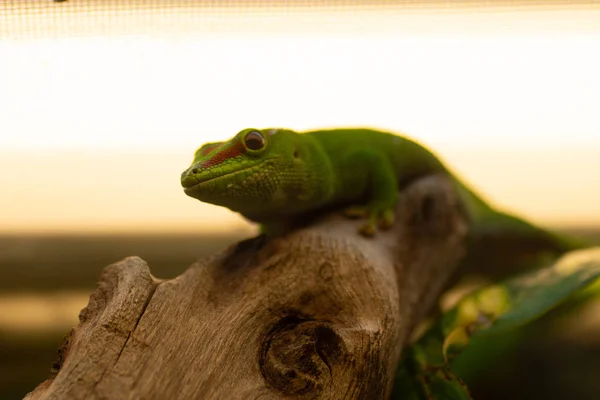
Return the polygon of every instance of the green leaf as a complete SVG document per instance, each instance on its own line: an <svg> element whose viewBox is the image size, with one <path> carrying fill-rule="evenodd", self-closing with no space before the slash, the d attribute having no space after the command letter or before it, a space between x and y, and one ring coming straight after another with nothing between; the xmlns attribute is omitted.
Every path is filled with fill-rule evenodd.
<svg viewBox="0 0 600 400"><path fill-rule="evenodd" d="M459 400L471 400L471 397L466 386L446 364L438 365L428 364L427 355L423 353L419 347L415 346L408 350L397 371L393 391L391 397L393 399L411 400L430 399ZM437 346L441 349L441 343Z"/></svg>
<svg viewBox="0 0 600 400"><path fill-rule="evenodd" d="M450 368L444 360L442 350L443 336L439 330L439 324L432 327L417 343L406 350L402 361L397 371L393 390L391 398L416 400L424 399L465 400L471 400L468 388Z"/></svg>
<svg viewBox="0 0 600 400"><path fill-rule="evenodd" d="M600 277L600 247L568 253L550 266L476 291L466 296L427 330L417 342L406 351L397 373L392 399L470 399L469 391L461 380L451 369L449 363L451 359L462 353L473 337L479 336L483 339L489 336L497 335L530 322L555 307L575 293L592 284Z"/></svg>
<svg viewBox="0 0 600 400"><path fill-rule="evenodd" d="M537 318L558 305L576 292L593 283L600 275L600 248L593 248L569 253L558 260L551 267L538 270L509 280L502 284L491 286L477 291L461 300L457 306L442 318L441 325L444 336L444 357L447 362L454 356L460 353L473 336L497 334L517 327Z"/></svg>

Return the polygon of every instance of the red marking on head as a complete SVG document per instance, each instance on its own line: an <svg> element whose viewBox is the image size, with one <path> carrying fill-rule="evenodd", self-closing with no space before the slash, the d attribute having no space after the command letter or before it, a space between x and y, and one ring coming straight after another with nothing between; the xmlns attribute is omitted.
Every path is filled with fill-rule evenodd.
<svg viewBox="0 0 600 400"><path fill-rule="evenodd" d="M199 150L199 155L204 156L208 155L211 152L215 149L222 145L222 143L213 143L215 144L207 145L206 145Z"/></svg>
<svg viewBox="0 0 600 400"><path fill-rule="evenodd" d="M245 152L245 148L239 140L235 140L234 142L229 142L222 145L216 149L217 151L212 157L204 162L199 166L202 168L208 168L213 167L220 164L229 159L237 157ZM214 148L210 149L214 151Z"/></svg>

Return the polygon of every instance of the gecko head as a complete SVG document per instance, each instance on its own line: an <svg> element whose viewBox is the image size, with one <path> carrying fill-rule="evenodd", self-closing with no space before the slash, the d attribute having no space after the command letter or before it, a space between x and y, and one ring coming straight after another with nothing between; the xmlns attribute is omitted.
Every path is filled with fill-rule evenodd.
<svg viewBox="0 0 600 400"><path fill-rule="evenodd" d="M322 160L315 154L320 150L312 138L287 129L266 129L262 130L251 128L241 131L227 142L208 143L197 150L191 166L181 174L181 183L187 195L207 203L224 206L241 213L249 219L260 221L295 213L315 206L322 198L320 192L323 185L322 178L325 174L317 163L322 164Z"/></svg>

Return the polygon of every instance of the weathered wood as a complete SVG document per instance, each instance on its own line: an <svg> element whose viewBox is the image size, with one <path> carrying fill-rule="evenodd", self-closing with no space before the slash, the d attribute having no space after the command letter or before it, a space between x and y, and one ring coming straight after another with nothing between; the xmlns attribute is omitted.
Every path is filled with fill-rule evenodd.
<svg viewBox="0 0 600 400"><path fill-rule="evenodd" d="M106 268L95 291L62 349L56 372L26 397L30 400L45 399L278 399L379 399L388 396L402 347L417 322L431 309L463 253L467 228L451 187L443 177L428 177L402 191L394 228L370 240L356 234L357 222L335 215L283 237L267 241L262 238L251 239L237 244L221 254L197 263L176 279L163 281L153 278L145 261L131 257Z"/></svg>

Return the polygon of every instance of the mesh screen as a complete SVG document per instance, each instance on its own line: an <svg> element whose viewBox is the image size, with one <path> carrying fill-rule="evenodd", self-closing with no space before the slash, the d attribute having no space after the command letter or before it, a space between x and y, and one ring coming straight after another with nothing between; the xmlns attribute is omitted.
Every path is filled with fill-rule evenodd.
<svg viewBox="0 0 600 400"><path fill-rule="evenodd" d="M306 19L305 24L295 24L293 29L305 32L338 29L345 23L330 16L351 13L367 13L384 8L388 11L402 13L408 11L441 13L462 10L478 11L482 9L499 11L536 9L589 8L598 7L598 1L443 1L435 0L405 1L350 1L334 0L240 1L135 0L130 1L108 0L97 1L89 0L0 0L0 38L40 38L94 35L115 35L128 34L161 35L188 33L245 31L254 32L269 31L269 24L280 24L283 31L293 28L285 26L284 20L291 15L308 17L312 14L326 12L330 14L328 18L313 20ZM350 25L343 29L353 29Z"/></svg>

